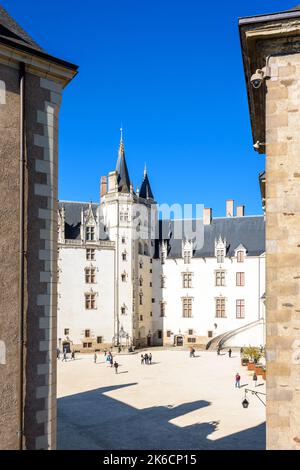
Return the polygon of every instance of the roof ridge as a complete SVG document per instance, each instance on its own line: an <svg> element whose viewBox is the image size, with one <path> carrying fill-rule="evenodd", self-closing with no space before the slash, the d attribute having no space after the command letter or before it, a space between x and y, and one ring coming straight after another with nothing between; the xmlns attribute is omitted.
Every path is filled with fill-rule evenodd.
<svg viewBox="0 0 300 470"><path fill-rule="evenodd" d="M60 203L64 203L79 204L85 204L100 205L100 204L96 202L86 201L88 202L84 201L74 201L62 200L57 201Z"/></svg>
<svg viewBox="0 0 300 470"><path fill-rule="evenodd" d="M43 51L43 50L24 29L20 26L8 12L0 5L0 25L1 25L9 31L15 36L18 36L19 40L20 40L30 46L41 51Z"/></svg>

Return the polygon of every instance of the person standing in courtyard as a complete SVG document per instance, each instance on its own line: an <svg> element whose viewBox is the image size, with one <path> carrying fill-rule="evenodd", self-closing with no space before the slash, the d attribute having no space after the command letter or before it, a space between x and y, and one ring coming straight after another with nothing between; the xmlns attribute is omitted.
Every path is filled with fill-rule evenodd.
<svg viewBox="0 0 300 470"><path fill-rule="evenodd" d="M257 382L258 378L256 372L253 373L253 378L254 386L256 387L257 386Z"/></svg>
<svg viewBox="0 0 300 470"><path fill-rule="evenodd" d="M118 373L118 369L119 365L115 360L114 365L116 375Z"/></svg>
<svg viewBox="0 0 300 470"><path fill-rule="evenodd" d="M232 352L231 347L228 352L229 358L231 358Z"/></svg>
<svg viewBox="0 0 300 470"><path fill-rule="evenodd" d="M97 355L95 351L94 356L94 362L96 365L97 361Z"/></svg>
<svg viewBox="0 0 300 470"><path fill-rule="evenodd" d="M145 355L141 354L141 363L143 366L144 362L144 356Z"/></svg>
<svg viewBox="0 0 300 470"><path fill-rule="evenodd" d="M145 365L146 364L148 364L148 356L147 352L144 356Z"/></svg>
<svg viewBox="0 0 300 470"><path fill-rule="evenodd" d="M240 354L242 357L243 353L244 350L242 346L240 349Z"/></svg>
<svg viewBox="0 0 300 470"><path fill-rule="evenodd" d="M110 359L110 367L112 368L114 363L113 362L113 357L111 354Z"/></svg>
<svg viewBox="0 0 300 470"><path fill-rule="evenodd" d="M72 360L75 360L75 352L76 351L72 350L71 357Z"/></svg>
<svg viewBox="0 0 300 470"><path fill-rule="evenodd" d="M149 363L151 366L152 362L152 355L150 352L149 357Z"/></svg>
<svg viewBox="0 0 300 470"><path fill-rule="evenodd" d="M67 354L66 350L64 350L63 354L62 363L63 361L67 362Z"/></svg>
<svg viewBox="0 0 300 470"><path fill-rule="evenodd" d="M241 378L238 372L237 371L235 378L235 388L240 388L240 382Z"/></svg>

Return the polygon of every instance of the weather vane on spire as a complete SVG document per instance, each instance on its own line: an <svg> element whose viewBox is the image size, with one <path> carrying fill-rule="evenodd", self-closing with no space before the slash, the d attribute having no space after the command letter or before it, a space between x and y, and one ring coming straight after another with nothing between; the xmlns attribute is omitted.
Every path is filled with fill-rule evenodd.
<svg viewBox="0 0 300 470"><path fill-rule="evenodd" d="M146 162L144 165L144 177L146 177L147 173L147 171Z"/></svg>
<svg viewBox="0 0 300 470"><path fill-rule="evenodd" d="M120 133L120 140L123 141L123 127L121 122Z"/></svg>

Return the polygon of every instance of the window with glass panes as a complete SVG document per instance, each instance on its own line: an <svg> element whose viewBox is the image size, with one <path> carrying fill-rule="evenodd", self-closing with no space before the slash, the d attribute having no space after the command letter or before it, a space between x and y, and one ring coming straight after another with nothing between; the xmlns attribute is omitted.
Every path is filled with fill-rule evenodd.
<svg viewBox="0 0 300 470"><path fill-rule="evenodd" d="M91 260L95 260L95 249L86 249L86 260L93 261Z"/></svg>
<svg viewBox="0 0 300 470"><path fill-rule="evenodd" d="M85 269L85 282L90 284L94 284L96 281L96 268L90 267Z"/></svg>
<svg viewBox="0 0 300 470"><path fill-rule="evenodd" d="M236 318L245 318L245 300L243 299L237 299L236 302Z"/></svg>
<svg viewBox="0 0 300 470"><path fill-rule="evenodd" d="M86 294L85 295L85 308L88 309L96 309L96 294L94 293L88 293Z"/></svg>
<svg viewBox="0 0 300 470"><path fill-rule="evenodd" d="M192 286L192 273L183 273L183 288L191 288Z"/></svg>
<svg viewBox="0 0 300 470"><path fill-rule="evenodd" d="M215 280L216 286L225 286L225 271L216 271L215 274Z"/></svg>
<svg viewBox="0 0 300 470"><path fill-rule="evenodd" d="M245 273L243 272L237 272L236 275L236 286L244 286L245 284Z"/></svg>
<svg viewBox="0 0 300 470"><path fill-rule="evenodd" d="M191 260L191 253L188 249L188 251L184 251L184 264L190 264Z"/></svg>
<svg viewBox="0 0 300 470"><path fill-rule="evenodd" d="M223 263L224 261L224 250L217 250L217 263Z"/></svg>
<svg viewBox="0 0 300 470"><path fill-rule="evenodd" d="M166 284L166 278L163 274L161 277L161 288L165 288Z"/></svg>
<svg viewBox="0 0 300 470"><path fill-rule="evenodd" d="M160 316L163 317L165 316L165 304L166 303L162 302L160 304Z"/></svg>
<svg viewBox="0 0 300 470"><path fill-rule="evenodd" d="M95 239L95 227L91 226L87 226L86 229L86 240L89 241L94 241Z"/></svg>
<svg viewBox="0 0 300 470"><path fill-rule="evenodd" d="M186 297L182 299L183 315L183 317L187 318L188 317L192 317L192 298L190 297Z"/></svg>
<svg viewBox="0 0 300 470"><path fill-rule="evenodd" d="M238 251L237 254L237 262L244 262L244 251Z"/></svg>
<svg viewBox="0 0 300 470"><path fill-rule="evenodd" d="M226 317L225 302L225 298L224 298L221 297L216 299L216 317L220 318L224 318Z"/></svg>

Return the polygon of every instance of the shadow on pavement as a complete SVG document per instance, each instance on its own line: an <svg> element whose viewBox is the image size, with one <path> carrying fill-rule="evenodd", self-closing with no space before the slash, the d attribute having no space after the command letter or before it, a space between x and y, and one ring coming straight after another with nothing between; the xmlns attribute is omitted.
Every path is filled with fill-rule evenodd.
<svg viewBox="0 0 300 470"><path fill-rule="evenodd" d="M169 405L138 409L111 397L105 394L113 391L138 385L135 383L128 383L128 384L106 387L61 398L57 401L58 425L58 433L57 437L58 449L103 449L107 450L120 449L161 449L166 450L195 449L238 449L242 450L251 449L265 449L265 428L264 424L212 441L207 438L217 429L218 422L209 422L199 423L184 427L180 427L169 422L175 418L211 405L208 401L200 400L173 407Z"/></svg>

